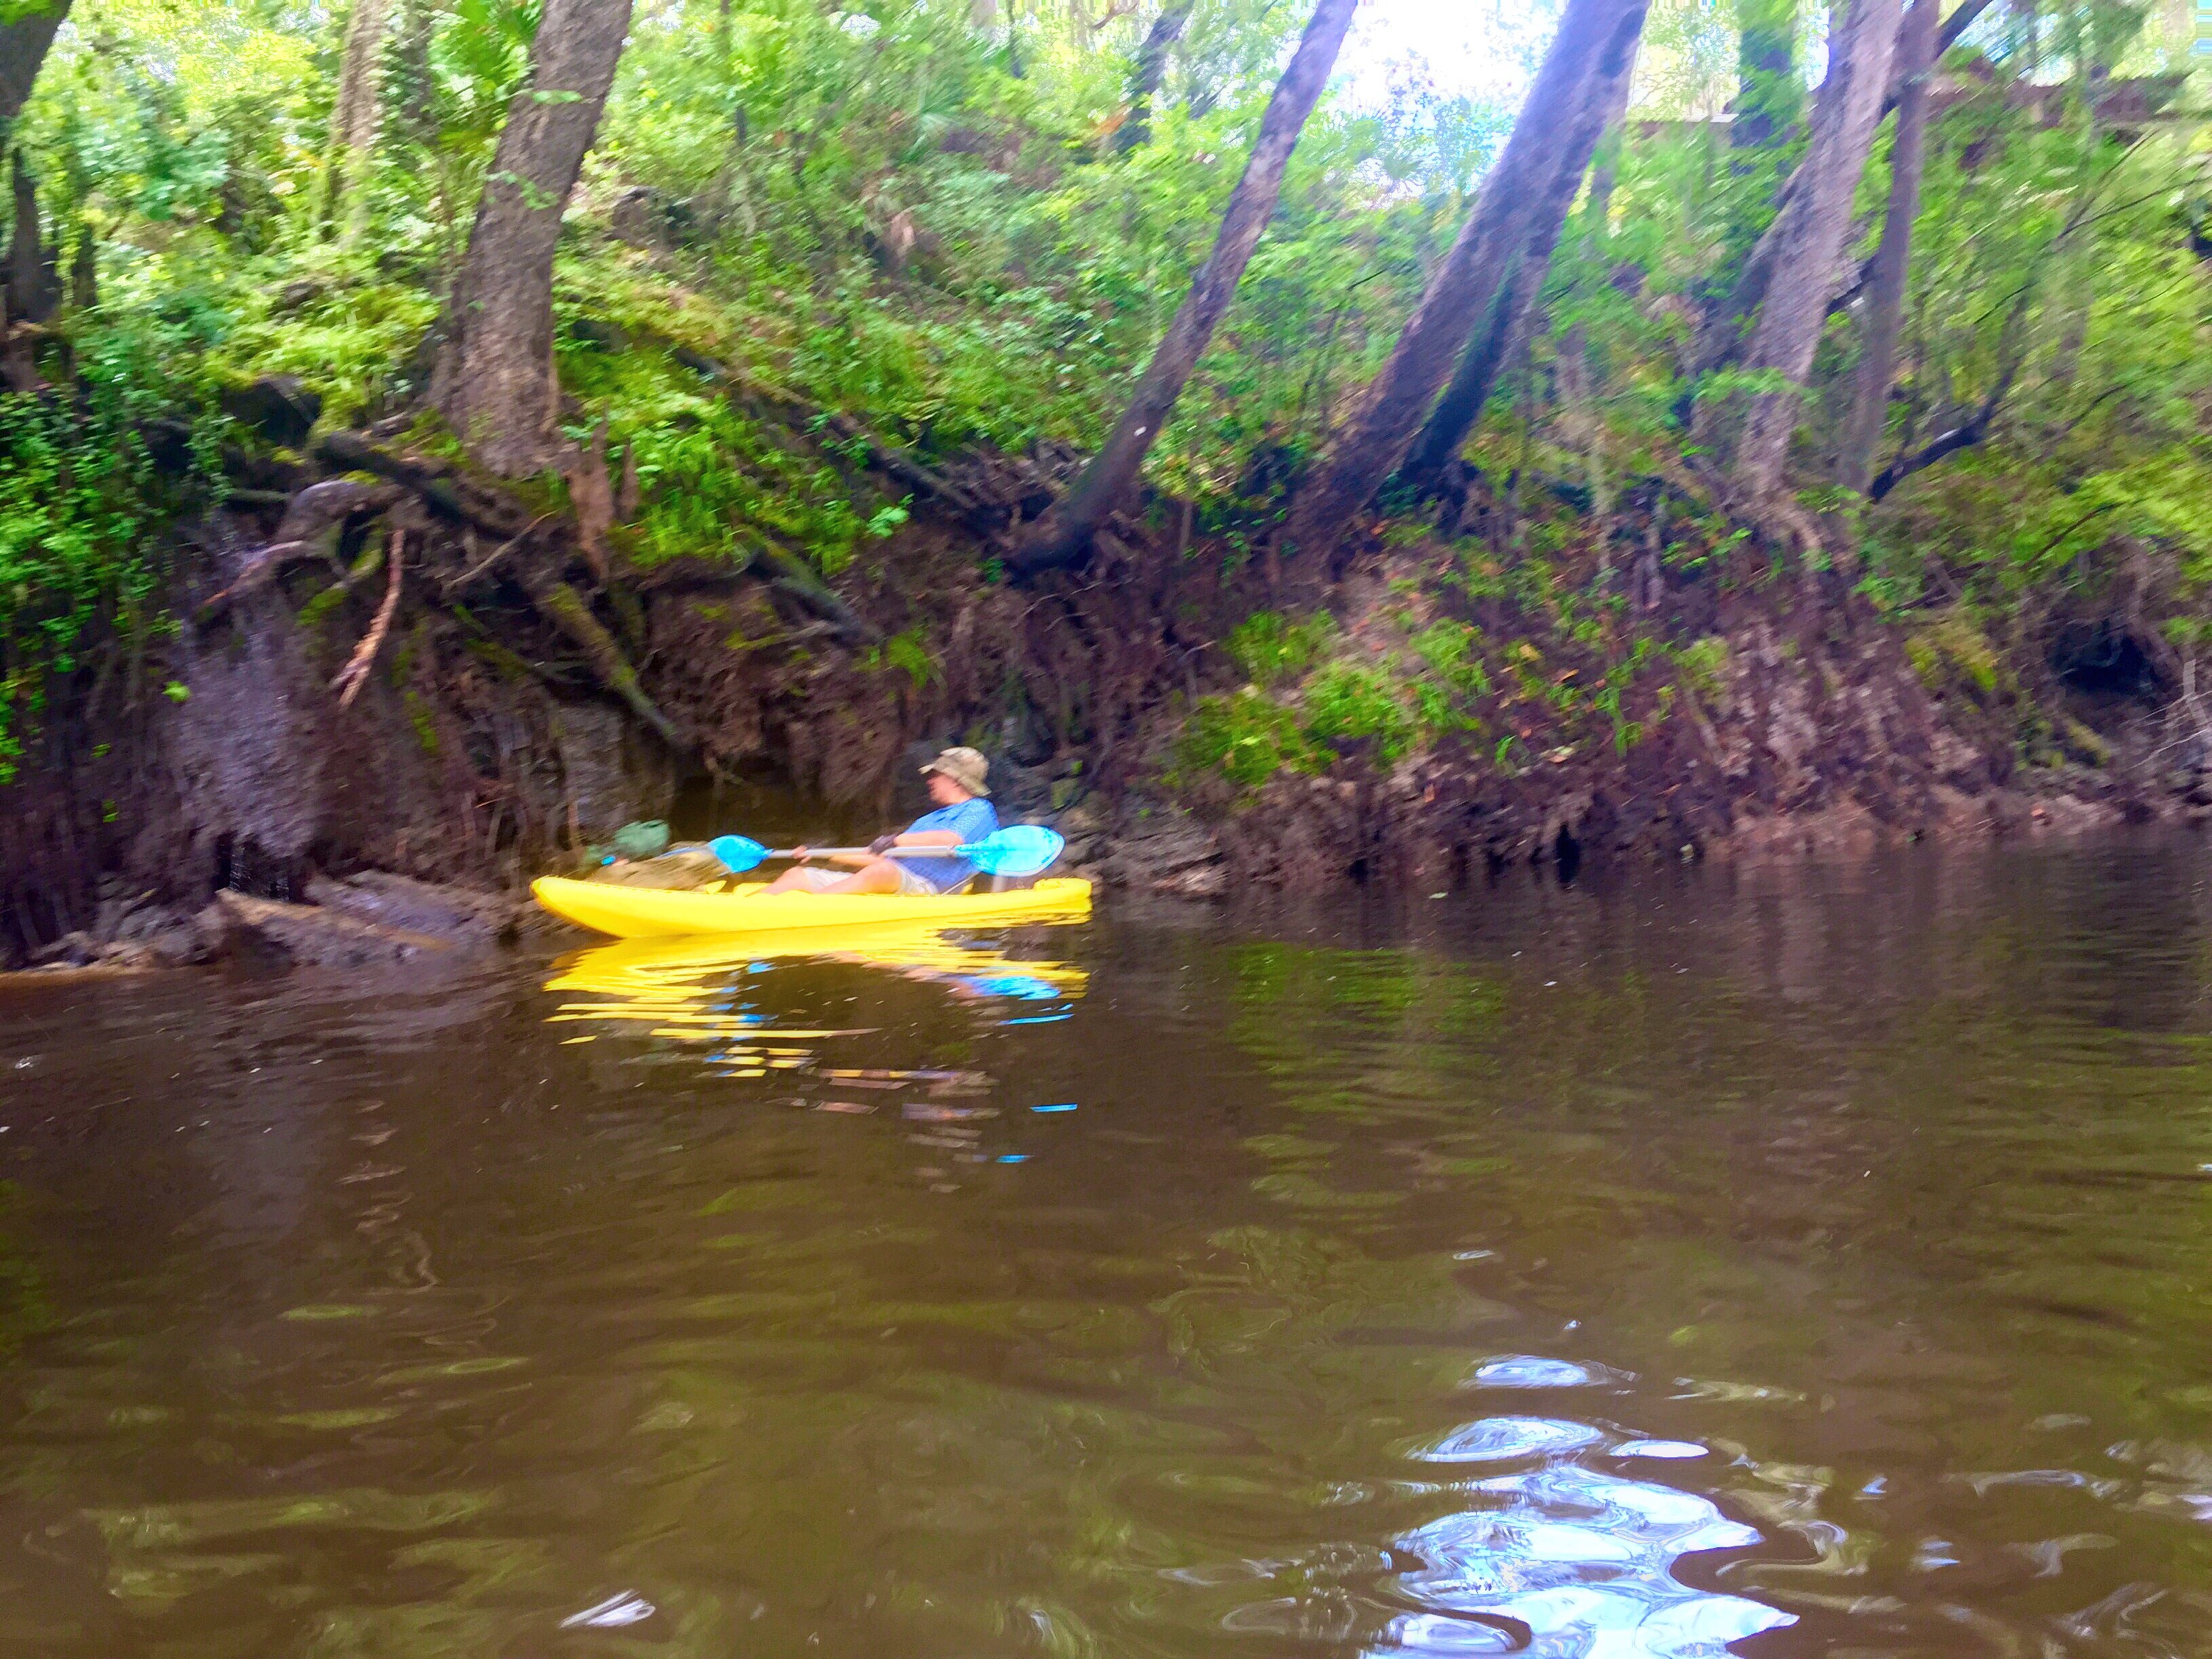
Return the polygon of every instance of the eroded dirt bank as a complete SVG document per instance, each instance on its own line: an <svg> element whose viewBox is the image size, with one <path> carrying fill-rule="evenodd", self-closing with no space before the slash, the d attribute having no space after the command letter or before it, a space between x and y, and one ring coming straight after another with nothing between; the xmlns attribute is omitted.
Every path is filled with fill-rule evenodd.
<svg viewBox="0 0 2212 1659"><path fill-rule="evenodd" d="M180 625L157 650L56 686L42 735L0 799L0 957L128 964L201 959L251 936L296 955L322 949L210 903L218 893L337 911L411 935L482 942L512 927L512 914L404 889L415 920L361 909L364 872L510 896L635 817L672 817L684 834L753 823L856 829L910 811L915 756L957 738L988 750L1007 814L1060 826L1074 866L1103 880L1205 897L1243 879L1303 889L1353 879L1436 887L1514 860L1795 855L1913 837L2086 832L2106 823L2200 814L2203 744L2148 655L2131 682L2075 676L2059 660L2040 687L1993 672L1943 627L1902 627L1829 585L1636 566L1614 620L1567 631L1520 598L1467 583L1465 544L1374 545L1325 605L1338 672L1392 676L1439 627L1479 642L1492 671L1458 671L1449 708L1413 744L1352 726L1256 780L1191 745L1194 712L1295 720L1225 644L1243 620L1279 604L1297 577L1191 532L1170 506L1108 537L1089 570L1025 589L992 580L984 555L1064 477L1072 456L978 459L937 470L877 450L915 501L912 521L830 586L767 557L751 568L625 565L618 525L537 510L447 465L347 435L265 500L190 528L170 600Z"/></svg>

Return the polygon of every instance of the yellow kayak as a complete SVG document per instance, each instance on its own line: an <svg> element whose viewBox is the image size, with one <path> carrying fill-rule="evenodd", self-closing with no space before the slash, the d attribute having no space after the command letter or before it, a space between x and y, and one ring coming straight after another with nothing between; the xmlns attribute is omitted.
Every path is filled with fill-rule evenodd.
<svg viewBox="0 0 2212 1659"><path fill-rule="evenodd" d="M1089 911L1092 887L1087 880L1048 878L1028 889L1004 892L925 896L790 892L769 896L757 883L721 892L636 888L546 876L532 883L532 896L548 911L592 929L623 939L787 932L905 924L921 927L990 926L1042 919L1079 919Z"/></svg>

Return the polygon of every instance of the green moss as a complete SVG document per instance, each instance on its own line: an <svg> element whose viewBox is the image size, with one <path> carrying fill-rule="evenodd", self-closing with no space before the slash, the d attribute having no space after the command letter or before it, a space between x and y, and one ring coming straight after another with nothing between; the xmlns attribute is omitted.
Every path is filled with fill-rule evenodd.
<svg viewBox="0 0 2212 1659"><path fill-rule="evenodd" d="M1291 620L1273 611L1260 611L1245 618L1231 632L1225 643L1231 657L1253 684L1267 690L1312 667L1336 631L1336 623L1326 612Z"/></svg>
<svg viewBox="0 0 2212 1659"><path fill-rule="evenodd" d="M1905 647L1909 661L1926 688L1937 695L1962 689L1982 702L1996 696L2005 678L1996 650L1970 615L1955 607L1920 625L1906 636Z"/></svg>
<svg viewBox="0 0 2212 1659"><path fill-rule="evenodd" d="M1701 697L1715 698L1724 690L1731 654L1727 640L1719 635L1706 635L1674 651L1672 656L1676 667L1688 688Z"/></svg>
<svg viewBox="0 0 2212 1659"><path fill-rule="evenodd" d="M410 723L423 752L434 758L440 753L440 742L432 712L427 702L411 688L403 692L403 701Z"/></svg>

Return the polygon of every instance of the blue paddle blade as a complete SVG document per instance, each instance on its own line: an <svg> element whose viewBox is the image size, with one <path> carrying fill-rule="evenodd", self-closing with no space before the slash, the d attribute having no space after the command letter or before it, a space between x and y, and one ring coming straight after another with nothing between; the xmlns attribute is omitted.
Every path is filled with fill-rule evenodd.
<svg viewBox="0 0 2212 1659"><path fill-rule="evenodd" d="M768 856L769 849L756 841L738 836L726 835L709 840L707 849L733 874L743 874L757 867Z"/></svg>
<svg viewBox="0 0 2212 1659"><path fill-rule="evenodd" d="M985 872L996 876L1023 877L1040 873L1057 860L1065 848L1064 838L1053 830L1040 826L1018 825L1000 830L981 842L962 846L955 850Z"/></svg>

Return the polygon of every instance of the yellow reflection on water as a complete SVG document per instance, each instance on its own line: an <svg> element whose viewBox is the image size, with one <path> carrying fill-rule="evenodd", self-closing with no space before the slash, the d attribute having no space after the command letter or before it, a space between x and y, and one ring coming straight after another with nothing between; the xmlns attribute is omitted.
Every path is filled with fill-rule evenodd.
<svg viewBox="0 0 2212 1659"><path fill-rule="evenodd" d="M570 994L548 1017L548 1023L609 1022L620 1026L643 1024L650 1036L721 1045L720 1059L767 1070L798 1069L808 1066L813 1050L788 1045L865 1034L864 1030L772 1024L732 998L732 981L773 963L798 960L866 965L941 986L957 998L1054 1007L1058 1018L1087 988L1088 971L1071 963L1017 958L1001 946L933 928L823 929L781 935L701 936L617 941L565 957L545 989ZM1024 926L1066 925L1080 917L1025 920Z"/></svg>

